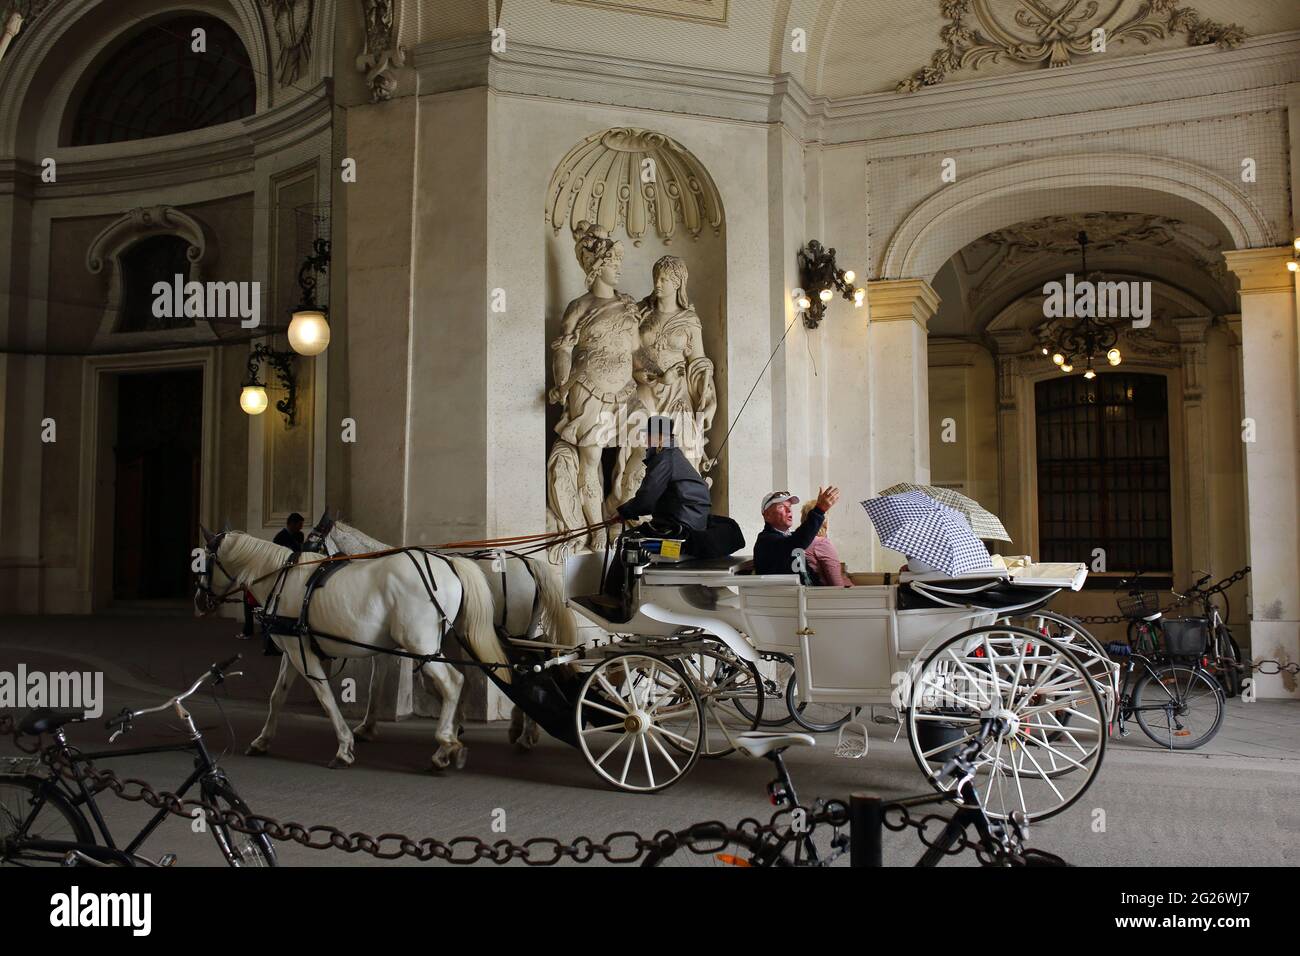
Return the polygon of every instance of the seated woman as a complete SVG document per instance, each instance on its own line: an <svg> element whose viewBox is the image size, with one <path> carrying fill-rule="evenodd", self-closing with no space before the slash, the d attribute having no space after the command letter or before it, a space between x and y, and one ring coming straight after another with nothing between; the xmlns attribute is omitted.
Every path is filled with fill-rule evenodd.
<svg viewBox="0 0 1300 956"><path fill-rule="evenodd" d="M854 586L843 574L841 561L835 547L828 537L828 522L824 521L817 535L804 552L807 565L821 585L850 588ZM808 501L801 508L801 520L806 520L811 509L816 505L816 501Z"/></svg>

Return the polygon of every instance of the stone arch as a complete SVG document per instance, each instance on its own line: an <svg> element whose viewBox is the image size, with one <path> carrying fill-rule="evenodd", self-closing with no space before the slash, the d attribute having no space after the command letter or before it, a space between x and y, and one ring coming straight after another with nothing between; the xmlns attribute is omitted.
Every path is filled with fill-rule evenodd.
<svg viewBox="0 0 1300 956"><path fill-rule="evenodd" d="M257 0L176 0L161 8L149 7L144 17L131 0L67 0L47 10L16 43L0 66L0 155L30 155L39 150L50 156L58 149L58 131L80 81L126 33L138 30L142 24L197 12L222 19L235 31L248 54L256 80L256 112L261 112L273 105L273 54Z"/></svg>
<svg viewBox="0 0 1300 956"><path fill-rule="evenodd" d="M1239 188L1196 164L1149 155L1118 153L1095 153L1072 157L1067 165L1060 155L1035 159L980 173L939 190L914 208L899 225L886 245L877 273L881 279L920 278L930 280L953 254L980 236L1008 224L1009 198L1017 198L1016 221L1047 214L1068 212L1071 192L1099 188L1122 190L1153 199L1170 195L1195 204L1215 219L1236 249L1276 245L1271 226L1255 204Z"/></svg>

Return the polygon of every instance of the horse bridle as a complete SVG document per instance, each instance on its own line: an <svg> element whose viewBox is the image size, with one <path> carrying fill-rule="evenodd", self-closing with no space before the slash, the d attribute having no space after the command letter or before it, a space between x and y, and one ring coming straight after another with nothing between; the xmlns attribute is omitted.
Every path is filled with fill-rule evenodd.
<svg viewBox="0 0 1300 956"><path fill-rule="evenodd" d="M195 602L197 608L199 595L204 595L206 607L198 609L203 616L213 613L221 604L243 602L243 596L236 599L230 596L244 590L244 585L238 583L236 579L221 563L218 556L220 544L227 532L223 531L214 536L205 546L205 555L204 570L195 574L195 583L196 589ZM224 574L230 582L230 587L219 595L212 589L213 574L212 570L214 566Z"/></svg>

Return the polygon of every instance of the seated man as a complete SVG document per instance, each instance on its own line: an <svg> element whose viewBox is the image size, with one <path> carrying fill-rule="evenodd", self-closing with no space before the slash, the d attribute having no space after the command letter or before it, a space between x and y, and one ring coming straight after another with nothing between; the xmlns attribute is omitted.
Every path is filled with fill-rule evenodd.
<svg viewBox="0 0 1300 956"><path fill-rule="evenodd" d="M688 535L691 531L702 532L707 528L711 509L711 500L708 486L673 441L673 423L670 417L656 416L649 419L646 431L645 474L636 495L617 509L617 520L622 521L649 514L659 529L670 532L679 530Z"/></svg>
<svg viewBox="0 0 1300 956"><path fill-rule="evenodd" d="M793 531L793 505L798 504L800 499L788 492L774 491L765 496L761 505L765 526L756 539L754 549L754 574L798 574L802 584L821 584L809 570L802 554L812 543L821 527L827 513L840 497L838 488L831 486L820 490L814 506L802 524ZM794 555L799 551L799 561Z"/></svg>

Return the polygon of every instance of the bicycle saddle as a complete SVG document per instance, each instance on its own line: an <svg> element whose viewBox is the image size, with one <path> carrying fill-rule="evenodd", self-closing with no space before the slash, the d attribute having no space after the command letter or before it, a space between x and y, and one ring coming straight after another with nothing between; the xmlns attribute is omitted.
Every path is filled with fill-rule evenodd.
<svg viewBox="0 0 1300 956"><path fill-rule="evenodd" d="M738 748L750 756L761 757L773 751L793 746L816 746L815 738L809 734L801 733L778 733L746 732L736 736L735 741Z"/></svg>
<svg viewBox="0 0 1300 956"><path fill-rule="evenodd" d="M67 723L82 720L84 716L83 712L78 710L60 710L48 708L34 708L24 716L18 727L20 733L34 736L53 731Z"/></svg>

